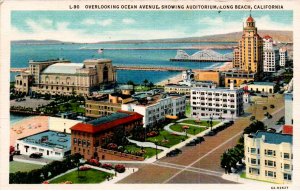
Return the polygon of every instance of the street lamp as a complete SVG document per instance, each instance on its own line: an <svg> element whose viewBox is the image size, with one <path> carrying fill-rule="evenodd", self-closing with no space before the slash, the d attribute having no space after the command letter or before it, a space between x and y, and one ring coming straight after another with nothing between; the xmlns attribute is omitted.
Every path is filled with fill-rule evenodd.
<svg viewBox="0 0 300 191"><path fill-rule="evenodd" d="M157 146L157 142L158 142L156 138L154 141L155 142L156 150L156 161L158 159Z"/></svg>
<svg viewBox="0 0 300 191"><path fill-rule="evenodd" d="M182 127L184 130L186 134L186 138L187 136L187 129L189 129L189 126L182 126Z"/></svg>

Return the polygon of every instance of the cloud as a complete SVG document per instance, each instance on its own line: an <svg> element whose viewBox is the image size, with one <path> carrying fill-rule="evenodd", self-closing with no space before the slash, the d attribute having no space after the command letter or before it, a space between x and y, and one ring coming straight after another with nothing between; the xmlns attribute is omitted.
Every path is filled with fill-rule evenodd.
<svg viewBox="0 0 300 191"><path fill-rule="evenodd" d="M107 26L112 24L113 22L113 20L111 19L104 19L106 20L102 20L97 23L101 26Z"/></svg>
<svg viewBox="0 0 300 191"><path fill-rule="evenodd" d="M83 25L95 25L96 23L97 22L93 19L86 19L81 22Z"/></svg>
<svg viewBox="0 0 300 191"><path fill-rule="evenodd" d="M130 18L124 18L126 19L122 19L122 22L125 24L131 24L135 23L135 20Z"/></svg>

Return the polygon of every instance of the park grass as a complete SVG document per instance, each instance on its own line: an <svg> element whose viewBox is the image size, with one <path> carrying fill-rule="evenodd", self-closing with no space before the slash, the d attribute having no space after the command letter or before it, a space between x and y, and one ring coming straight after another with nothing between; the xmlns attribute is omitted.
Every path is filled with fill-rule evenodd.
<svg viewBox="0 0 300 191"><path fill-rule="evenodd" d="M66 174L51 181L50 180L50 184L54 184L61 183L66 181L70 181L74 184L77 184L100 183L104 181L105 181L108 176L112 175L113 174L109 173L93 169L89 169L91 170L83 171L79 171L79 178L78 175L78 171L76 170Z"/></svg>
<svg viewBox="0 0 300 191"><path fill-rule="evenodd" d="M156 139L157 141L157 145L164 146L162 147L167 147L169 148L181 142L186 139L186 136L176 135L172 134L169 132L165 130L161 130L159 135L154 137L149 137L148 136L147 141L155 143ZM163 140L167 140L168 141L163 141Z"/></svg>
<svg viewBox="0 0 300 191"><path fill-rule="evenodd" d="M205 128L201 127L189 126L189 129L187 129L187 133L190 134L195 135L200 133L201 132L205 130ZM177 132L185 132L185 130L181 128L186 125L177 124L173 124L175 125L172 125L171 124L170 129Z"/></svg>
<svg viewBox="0 0 300 191"><path fill-rule="evenodd" d="M193 125L206 126L210 126L210 124L206 122L208 121L206 120L201 120L199 124L199 122L195 122L195 120L193 120L187 119L189 120L184 120L178 123L184 123ZM220 121L212 121L212 126L214 126L220 123Z"/></svg>
<svg viewBox="0 0 300 191"><path fill-rule="evenodd" d="M150 158L155 155L156 155L156 150L155 148L145 147L144 148L145 152L146 151L143 155L144 158ZM141 151L141 147L138 146L134 144L132 144L124 146L125 150L130 151L137 152ZM157 149L157 153L160 153L162 150Z"/></svg>
<svg viewBox="0 0 300 191"><path fill-rule="evenodd" d="M21 162L15 161L11 161L9 164L9 172L12 173L19 172L17 171L24 172L28 172L35 169L39 169L43 167L43 165L28 163Z"/></svg>
<svg viewBox="0 0 300 191"><path fill-rule="evenodd" d="M66 103L61 105L59 105L58 110L62 112L71 111L77 113L85 113L85 109L80 107L80 103L74 102L72 103L70 103L70 109L67 110L66 105L65 107Z"/></svg>

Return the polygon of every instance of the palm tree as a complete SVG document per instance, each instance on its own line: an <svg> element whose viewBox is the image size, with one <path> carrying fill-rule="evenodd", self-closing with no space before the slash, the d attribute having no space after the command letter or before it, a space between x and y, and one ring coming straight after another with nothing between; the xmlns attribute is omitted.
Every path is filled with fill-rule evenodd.
<svg viewBox="0 0 300 191"><path fill-rule="evenodd" d="M154 85L151 81L148 85L151 90L154 86Z"/></svg>

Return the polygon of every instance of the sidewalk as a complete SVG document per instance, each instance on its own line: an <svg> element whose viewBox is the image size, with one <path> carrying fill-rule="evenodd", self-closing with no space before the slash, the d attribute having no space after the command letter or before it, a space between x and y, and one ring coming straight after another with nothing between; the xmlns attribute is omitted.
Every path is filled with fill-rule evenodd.
<svg viewBox="0 0 300 191"><path fill-rule="evenodd" d="M156 145L152 142L142 142L134 140L132 140L128 138L127 139L128 141L137 145L141 147L145 147L156 148ZM157 146L157 149L161 150L165 150L168 149L168 148L160 146Z"/></svg>
<svg viewBox="0 0 300 191"><path fill-rule="evenodd" d="M242 178L241 179L240 174L236 174L232 173L230 174L224 174L222 177L223 179L235 182L242 184L246 184L266 186L266 185L270 186L271 185L275 185L272 183L266 182L255 180L253 180L245 178Z"/></svg>
<svg viewBox="0 0 300 191"><path fill-rule="evenodd" d="M165 130L171 133L179 135L185 136L186 134L185 132L180 132L174 131L169 127L172 125L174 125L174 123L171 123L167 125L164 127L164 131ZM192 135L188 134L187 135L190 137Z"/></svg>

